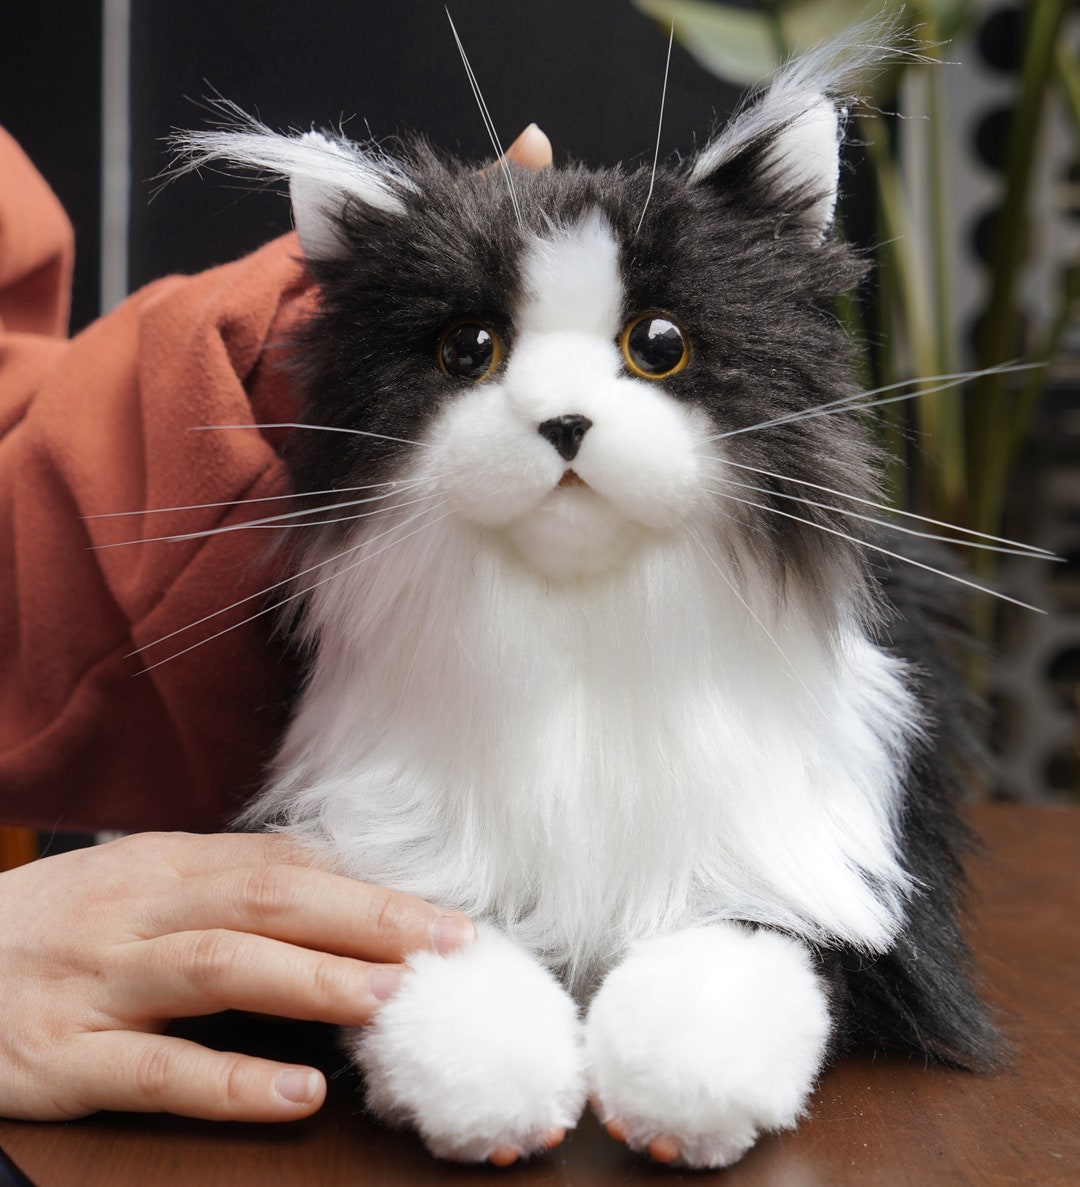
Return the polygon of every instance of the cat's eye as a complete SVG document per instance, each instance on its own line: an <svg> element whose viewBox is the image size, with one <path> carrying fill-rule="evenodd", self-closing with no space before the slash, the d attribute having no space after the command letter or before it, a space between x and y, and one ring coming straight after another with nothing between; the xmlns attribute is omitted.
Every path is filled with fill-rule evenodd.
<svg viewBox="0 0 1080 1187"><path fill-rule="evenodd" d="M483 379L497 367L502 358L502 348L498 337L493 329L479 322L471 321L462 321L453 324L443 334L438 345L437 359L440 369L447 375L478 380Z"/></svg>
<svg viewBox="0 0 1080 1187"><path fill-rule="evenodd" d="M689 358L689 347L681 327L669 315L650 311L633 319L625 327L620 338L620 344L626 365L633 374L643 378L660 379L668 377L683 369Z"/></svg>

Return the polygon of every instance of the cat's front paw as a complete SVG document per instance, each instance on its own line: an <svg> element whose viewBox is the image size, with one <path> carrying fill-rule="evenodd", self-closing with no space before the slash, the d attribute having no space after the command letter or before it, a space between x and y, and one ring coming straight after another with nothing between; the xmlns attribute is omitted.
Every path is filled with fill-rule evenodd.
<svg viewBox="0 0 1080 1187"><path fill-rule="evenodd" d="M501 1165L557 1144L578 1119L584 1104L585 1086L577 1007L551 974L522 949L492 928L481 926L475 945L445 957L426 952L408 958L412 971L368 1027L347 1032L346 1045L365 1075L368 1106L387 1121L415 1126L434 1155L459 1161L491 1161Z"/></svg>
<svg viewBox="0 0 1080 1187"><path fill-rule="evenodd" d="M636 945L625 960L609 974L590 1006L585 1029L591 1093L595 1111L613 1136L661 1161L700 1167L723 1167L739 1159L764 1131L793 1127L821 1068L831 1024L826 996L804 944L777 933L724 923L690 929Z"/></svg>

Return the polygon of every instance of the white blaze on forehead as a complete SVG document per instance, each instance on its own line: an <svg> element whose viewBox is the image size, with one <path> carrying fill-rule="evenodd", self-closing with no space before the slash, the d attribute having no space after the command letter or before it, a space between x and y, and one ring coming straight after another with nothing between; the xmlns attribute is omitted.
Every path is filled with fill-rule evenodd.
<svg viewBox="0 0 1080 1187"><path fill-rule="evenodd" d="M619 248L607 219L594 209L572 226L555 229L549 236L536 239L526 253L523 270L525 301L518 321L521 329L539 333L566 330L597 334L607 339L614 338L621 327L623 291L619 267Z"/></svg>

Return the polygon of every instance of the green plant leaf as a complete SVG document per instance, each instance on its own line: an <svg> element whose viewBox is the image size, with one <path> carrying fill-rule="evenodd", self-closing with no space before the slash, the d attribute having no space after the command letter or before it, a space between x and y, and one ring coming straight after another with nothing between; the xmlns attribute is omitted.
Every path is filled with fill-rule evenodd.
<svg viewBox="0 0 1080 1187"><path fill-rule="evenodd" d="M778 16L787 41L795 53L800 53L841 36L853 27L875 17L889 21L900 18L906 11L909 15L904 24L910 24L910 6L895 0L884 0L876 8L867 6L864 0L790 0L777 6Z"/></svg>
<svg viewBox="0 0 1080 1187"><path fill-rule="evenodd" d="M1075 133L1080 134L1080 58L1062 38L1055 46L1055 69L1062 85L1066 110L1069 116Z"/></svg>
<svg viewBox="0 0 1080 1187"><path fill-rule="evenodd" d="M758 7L741 7L704 0L632 0L638 9L665 27L674 20L676 37L704 68L725 81L744 87L767 79L790 53L797 55L833 39L868 18L866 0L790 0L786 3L759 3ZM898 18L908 9L898 0L885 0L879 12L883 18ZM947 0L953 6L959 0Z"/></svg>
<svg viewBox="0 0 1080 1187"><path fill-rule="evenodd" d="M963 28L972 14L972 0L919 0L912 7L914 29L927 22L933 30L933 36L947 41Z"/></svg>
<svg viewBox="0 0 1080 1187"><path fill-rule="evenodd" d="M768 17L758 10L731 7L702 0L634 0L635 6L646 15L666 26L675 21L677 39L705 69L723 80L743 86L755 84L773 72L780 63L780 53Z"/></svg>

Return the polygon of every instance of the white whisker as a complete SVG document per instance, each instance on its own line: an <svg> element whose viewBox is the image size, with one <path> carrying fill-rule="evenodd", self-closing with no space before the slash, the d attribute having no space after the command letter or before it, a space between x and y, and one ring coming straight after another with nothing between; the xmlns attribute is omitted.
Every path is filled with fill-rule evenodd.
<svg viewBox="0 0 1080 1187"><path fill-rule="evenodd" d="M280 501L301 497L311 497L370 490L382 487L393 487L402 485L397 479L392 481L354 486L305 491L286 491L281 494L197 504L137 509L133 510L91 514L82 516L82 520L92 520L133 516L184 512Z"/></svg>
<svg viewBox="0 0 1080 1187"><path fill-rule="evenodd" d="M124 658L130 658L157 646L253 600L264 597L274 590L293 583L302 577L321 568L325 564L331 562L321 561L293 574L288 576L234 602L172 631L156 639L125 655ZM426 509L408 518L403 524L393 525L387 531L342 551L330 560L337 560L381 538L398 527L406 526L426 514Z"/></svg>
<svg viewBox="0 0 1080 1187"><path fill-rule="evenodd" d="M1047 611L962 577L937 568L851 535L768 505L741 498L720 490L712 490L713 495L796 521L828 534L834 535L855 544L935 574L1020 607L1043 615Z"/></svg>
<svg viewBox="0 0 1080 1187"><path fill-rule="evenodd" d="M496 154L497 160L506 182L519 229L524 230L522 216L511 171L491 117L459 35L448 8L444 6L445 11L475 99L479 107L484 124Z"/></svg>
<svg viewBox="0 0 1080 1187"><path fill-rule="evenodd" d="M724 458L723 465L764 475L846 499L887 513L944 528L977 538L1012 547L1032 555L1033 559L1043 558L1056 561L1063 560L1050 550L999 537L880 503L826 486Z"/></svg>
<svg viewBox="0 0 1080 1187"><path fill-rule="evenodd" d="M823 707L805 682L780 644L741 594L736 586L712 556L699 537L692 529L688 529L688 533L715 569L718 574L779 654L787 666L792 677L804 690L818 709L824 712Z"/></svg>
<svg viewBox="0 0 1080 1187"><path fill-rule="evenodd" d="M649 187L637 226L635 230L635 237L639 233L654 191L660 148L661 137L673 42L675 21L672 17L669 36L663 81L658 125L655 148Z"/></svg>
<svg viewBox="0 0 1080 1187"><path fill-rule="evenodd" d="M323 526L336 524L357 522L368 517L385 513L383 509L354 515L346 515L333 518L303 522L301 526L305 528L315 526ZM245 526L257 531L262 530L266 531L285 530L294 525L254 524ZM400 506L410 506L409 502ZM414 500L413 502L419 502L422 500Z"/></svg>
<svg viewBox="0 0 1080 1187"><path fill-rule="evenodd" d="M843 516L919 538L1009 555L1024 556L1032 559L1061 560L1061 558L1034 553L1023 546L1013 547L997 546L977 540L959 539L949 536L923 532L886 520L830 505L799 495L794 495L751 484L724 478L717 475L713 479L731 486L830 511Z"/></svg>
<svg viewBox="0 0 1080 1187"><path fill-rule="evenodd" d="M395 492L321 506L300 509L258 519L191 532L114 542L89 546L93 550L98 551L134 545L162 542L179 542L212 537L228 533L269 526L276 527L308 526L309 521L303 521L302 517L381 501L390 498ZM388 511L439 497L436 492L429 492L419 498L396 504L392 507L377 508L370 512L348 517L358 519L371 515L384 514ZM302 520L298 524L286 521Z"/></svg>
<svg viewBox="0 0 1080 1187"><path fill-rule="evenodd" d="M425 443L367 431L334 426L327 426L288 422L280 423L257 423L189 426L187 431L207 431L249 429L292 429L342 433L426 448L430 447Z"/></svg>
<svg viewBox="0 0 1080 1187"><path fill-rule="evenodd" d="M754 431L839 412L860 411L933 394L950 389L970 380L996 374L1017 372L1040 367L1041 363L1022 364L1008 363L976 371L901 381L867 392L861 392L807 409L797 411L762 422L732 430L713 436L708 440L719 440ZM869 398L902 387L925 383L938 383L932 388L922 388L882 400L873 400Z"/></svg>

